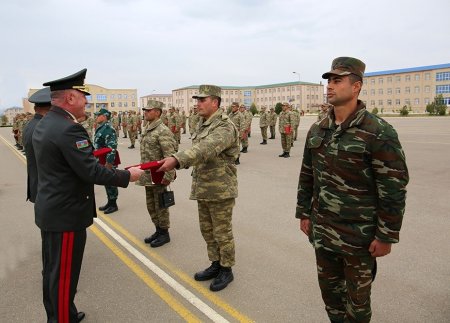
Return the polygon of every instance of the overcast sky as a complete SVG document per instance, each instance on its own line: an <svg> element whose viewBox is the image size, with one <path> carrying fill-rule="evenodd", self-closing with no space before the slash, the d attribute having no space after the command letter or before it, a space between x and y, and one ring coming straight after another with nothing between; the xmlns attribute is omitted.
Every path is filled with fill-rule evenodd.
<svg viewBox="0 0 450 323"><path fill-rule="evenodd" d="M297 81L298 77L293 71L299 72L302 81L321 82L320 75L329 69L333 58L339 56L353 56L362 59L367 65L366 72L439 64L450 63L450 1L446 0L381 0L377 1L333 0L216 0L164 0L160 1L130 0L3 0L0 4L0 110L21 104L21 98L26 96L29 88L41 88L43 82L66 76L86 67L88 69L86 82L110 88L137 88L139 97L153 93L169 93L172 89L195 84L208 84L245 86Z"/></svg>

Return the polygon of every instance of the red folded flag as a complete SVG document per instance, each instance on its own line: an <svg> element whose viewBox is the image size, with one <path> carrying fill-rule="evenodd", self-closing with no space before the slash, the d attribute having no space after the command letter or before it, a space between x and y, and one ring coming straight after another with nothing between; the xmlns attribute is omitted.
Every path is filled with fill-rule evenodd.
<svg viewBox="0 0 450 323"><path fill-rule="evenodd" d="M165 172L156 172L156 170L162 165L156 161L152 161L150 162L144 163L136 165L125 167L125 169L128 169L132 167L139 167L143 170L150 170L151 174L152 182L156 184L161 184L162 180L164 176Z"/></svg>
<svg viewBox="0 0 450 323"><path fill-rule="evenodd" d="M93 155L96 157L99 157L107 154L112 151L112 149L107 147L103 147L105 148L100 148L96 150L93 151Z"/></svg>
<svg viewBox="0 0 450 323"><path fill-rule="evenodd" d="M106 155L111 152L112 152L112 149L108 147L103 147L105 148L100 148L96 150L93 151L93 153L94 157L98 158L99 162L101 165L105 165L106 163ZM115 159L113 163L114 166L116 166L120 164L121 163L119 153L116 149Z"/></svg>

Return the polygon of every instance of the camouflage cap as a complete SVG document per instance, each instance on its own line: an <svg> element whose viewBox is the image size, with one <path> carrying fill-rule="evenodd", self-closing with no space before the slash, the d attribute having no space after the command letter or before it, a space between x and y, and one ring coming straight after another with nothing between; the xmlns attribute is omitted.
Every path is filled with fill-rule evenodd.
<svg viewBox="0 0 450 323"><path fill-rule="evenodd" d="M217 86L213 85L200 85L199 90L199 94L192 96L193 99L203 98L211 96L221 97L221 88Z"/></svg>
<svg viewBox="0 0 450 323"><path fill-rule="evenodd" d="M283 101L282 106L288 106L289 107L290 106L288 102L284 102Z"/></svg>
<svg viewBox="0 0 450 323"><path fill-rule="evenodd" d="M231 106L235 106L239 107L239 103L237 102L232 102Z"/></svg>
<svg viewBox="0 0 450 323"><path fill-rule="evenodd" d="M142 108L143 111L145 111L153 109L157 109L162 110L164 106L164 103L159 101L154 100L150 100L147 102L147 106Z"/></svg>
<svg viewBox="0 0 450 323"><path fill-rule="evenodd" d="M337 75L341 76L353 74L363 78L365 69L365 64L360 60L356 58L348 57L338 57L333 60L331 68L331 71L324 73L322 76L323 79L328 79L332 75Z"/></svg>
<svg viewBox="0 0 450 323"><path fill-rule="evenodd" d="M106 109L103 108L101 109L97 112L96 112L93 114L97 116L101 115L104 115L109 119L111 115L110 111L109 111Z"/></svg>

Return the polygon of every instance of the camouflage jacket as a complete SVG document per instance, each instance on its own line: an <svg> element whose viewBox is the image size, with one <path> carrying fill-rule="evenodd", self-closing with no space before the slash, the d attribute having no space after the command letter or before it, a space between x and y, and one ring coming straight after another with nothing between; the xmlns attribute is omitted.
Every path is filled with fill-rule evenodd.
<svg viewBox="0 0 450 323"><path fill-rule="evenodd" d="M193 135L193 146L189 149L173 154L178 161L180 168L187 168L193 165L191 194L189 199L200 200L220 200L238 197L237 169L234 163L239 153L239 145L238 132L233 123L220 107L209 119L205 121L201 120L197 128L198 132Z"/></svg>
<svg viewBox="0 0 450 323"><path fill-rule="evenodd" d="M300 122L300 115L299 111L296 110L294 111L291 112L292 128L293 126L294 128L299 126Z"/></svg>
<svg viewBox="0 0 450 323"><path fill-rule="evenodd" d="M274 112L269 112L269 124L270 126L274 126L276 125L277 117L278 117L276 113Z"/></svg>
<svg viewBox="0 0 450 323"><path fill-rule="evenodd" d="M134 114L130 115L129 115L127 119L127 131L133 131L131 132L137 131L138 125L138 119L137 115L132 115Z"/></svg>
<svg viewBox="0 0 450 323"><path fill-rule="evenodd" d="M116 130L119 129L119 117L117 116L113 116L111 119L111 123L112 127Z"/></svg>
<svg viewBox="0 0 450 323"><path fill-rule="evenodd" d="M269 126L269 114L266 112L261 112L260 115L259 124L260 128L266 127Z"/></svg>
<svg viewBox="0 0 450 323"><path fill-rule="evenodd" d="M235 112L230 112L229 117L236 127L239 133L240 138L242 138L244 133L246 129L245 124L245 118L242 114L241 112L237 111Z"/></svg>
<svg viewBox="0 0 450 323"><path fill-rule="evenodd" d="M251 128L251 124L253 119L253 114L249 111L248 110L244 112L246 127L247 129Z"/></svg>
<svg viewBox="0 0 450 323"><path fill-rule="evenodd" d="M95 149L104 148L110 148L113 150L106 155L106 162L110 164L114 164L117 146L117 142L116 133L109 122L105 122L98 125L95 134L94 141L93 145Z"/></svg>
<svg viewBox="0 0 450 323"><path fill-rule="evenodd" d="M92 140L93 136L93 120L92 118L92 123L89 118L85 118L87 119L79 123L86 129L86 130L90 139Z"/></svg>
<svg viewBox="0 0 450 323"><path fill-rule="evenodd" d="M167 125L170 130L172 133L176 133L179 132L181 125L181 119L178 114L174 113L170 113L168 116L168 123Z"/></svg>
<svg viewBox="0 0 450 323"><path fill-rule="evenodd" d="M121 117L122 126L123 130L126 130L128 119L128 115L125 113L123 113Z"/></svg>
<svg viewBox="0 0 450 323"><path fill-rule="evenodd" d="M334 113L330 113L327 118L313 124L307 135L298 187L296 218L310 218L313 225L310 240L315 248L322 248L339 253L360 256L369 256L368 248L374 238L383 242L394 243L399 241L399 231L401 227L405 206L406 188L409 178L405 157L396 132L391 125L382 119L368 112L362 102L358 100L358 110L338 127L334 121Z"/></svg>
<svg viewBox="0 0 450 323"><path fill-rule="evenodd" d="M142 136L140 140L140 147L141 163L160 160L173 155L176 151L176 143L173 135L168 128L164 125L160 119L159 119L152 122L145 127L142 132ZM150 170L146 170L145 172L136 183L137 185L146 186L154 185L152 183ZM163 178L171 182L175 180L175 171L173 170L165 173Z"/></svg>
<svg viewBox="0 0 450 323"><path fill-rule="evenodd" d="M196 128L200 120L200 116L196 113L192 114L191 114L188 119L189 127L190 131L191 129L195 131Z"/></svg>
<svg viewBox="0 0 450 323"><path fill-rule="evenodd" d="M292 113L289 111L282 111L279 116L279 132L283 134L285 133L285 126L288 125L292 126L293 125L292 118Z"/></svg>

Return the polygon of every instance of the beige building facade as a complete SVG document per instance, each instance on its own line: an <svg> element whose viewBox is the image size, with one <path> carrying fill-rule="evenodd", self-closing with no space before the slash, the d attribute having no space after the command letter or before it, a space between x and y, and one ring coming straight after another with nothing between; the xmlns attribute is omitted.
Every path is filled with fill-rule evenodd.
<svg viewBox="0 0 450 323"><path fill-rule="evenodd" d="M170 108L168 107L172 106L172 95L170 94L152 94L146 96L140 97L140 101L141 107L146 107L149 100L153 100L162 102L164 103L166 108Z"/></svg>
<svg viewBox="0 0 450 323"><path fill-rule="evenodd" d="M119 113L123 111L127 111L131 110L138 111L138 104L137 89L109 89L92 84L85 85L89 88L90 96L86 96L88 103L85 110L92 113L104 108L110 111L115 111ZM29 102L27 98L22 99L25 112L30 112L34 113L33 107L34 105ZM28 93L28 97L35 93L38 89L30 89Z"/></svg>
<svg viewBox="0 0 450 323"><path fill-rule="evenodd" d="M450 105L450 64L435 65L384 71L365 73L360 98L364 102L370 112L376 107L380 113L397 113L403 106L407 106L413 112L420 113L424 113L427 105L432 102L437 95L442 94L447 105Z"/></svg>
<svg viewBox="0 0 450 323"><path fill-rule="evenodd" d="M9 108L4 111L4 115L6 116L8 121L7 122L8 125L12 125L13 121L13 120L17 114L27 112L23 109L18 107L11 107L13 108ZM33 111L32 113L34 113Z"/></svg>

